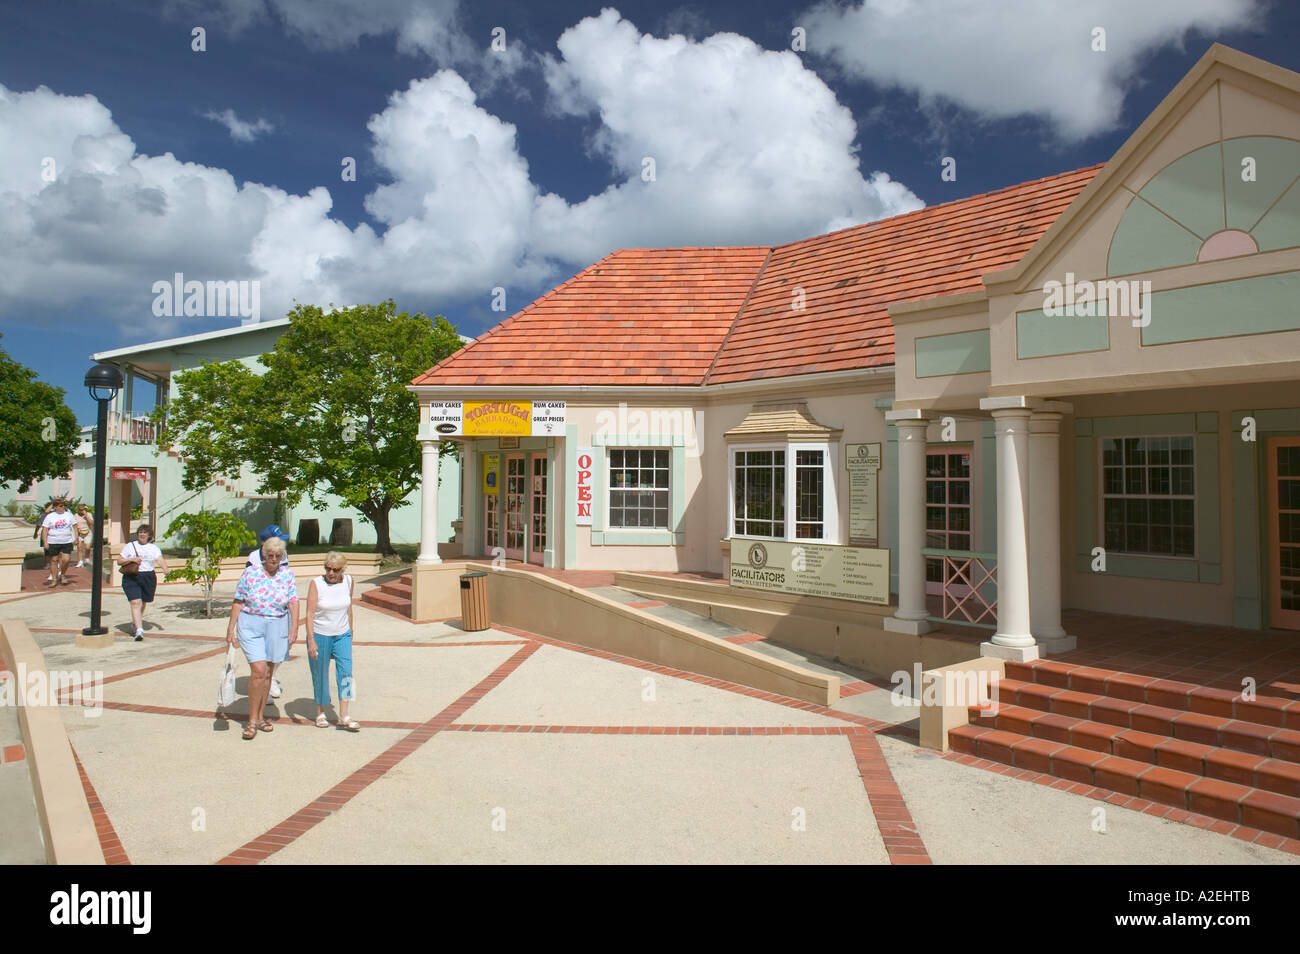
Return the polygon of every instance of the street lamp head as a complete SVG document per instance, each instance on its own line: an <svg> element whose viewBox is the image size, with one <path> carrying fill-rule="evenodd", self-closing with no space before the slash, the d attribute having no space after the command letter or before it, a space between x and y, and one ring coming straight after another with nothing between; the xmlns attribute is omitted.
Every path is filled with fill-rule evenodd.
<svg viewBox="0 0 1300 954"><path fill-rule="evenodd" d="M122 372L116 365L100 362L90 369L85 376L84 383L93 399L97 401L106 401L111 400L115 392L122 388L124 382ZM108 392L101 396L100 391Z"/></svg>

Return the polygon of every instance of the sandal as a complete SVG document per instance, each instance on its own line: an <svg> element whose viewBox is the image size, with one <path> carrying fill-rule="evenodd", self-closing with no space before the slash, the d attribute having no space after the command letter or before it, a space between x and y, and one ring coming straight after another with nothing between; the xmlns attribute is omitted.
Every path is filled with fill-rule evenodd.
<svg viewBox="0 0 1300 954"><path fill-rule="evenodd" d="M269 733L273 731L274 727L273 723L269 720L263 719L258 726L261 731Z"/></svg>
<svg viewBox="0 0 1300 954"><path fill-rule="evenodd" d="M243 740L250 740L255 738L257 734L257 730L252 723L250 723L245 725L242 735Z"/></svg>
<svg viewBox="0 0 1300 954"><path fill-rule="evenodd" d="M338 723L339 727L352 731L358 731L361 727L360 723L350 717L341 717Z"/></svg>
<svg viewBox="0 0 1300 954"><path fill-rule="evenodd" d="M328 720L325 714L321 712L317 717L315 721L315 726L324 728L329 726Z"/></svg>

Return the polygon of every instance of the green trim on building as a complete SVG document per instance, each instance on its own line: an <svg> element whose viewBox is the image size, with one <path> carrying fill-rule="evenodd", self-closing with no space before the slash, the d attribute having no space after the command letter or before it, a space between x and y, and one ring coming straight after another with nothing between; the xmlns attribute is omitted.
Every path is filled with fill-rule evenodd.
<svg viewBox="0 0 1300 954"><path fill-rule="evenodd" d="M1041 309L1016 313L1016 332L1017 356L1020 360L1067 354L1073 354L1109 350L1110 345L1106 298L1095 302L1096 316L1049 316Z"/></svg>
<svg viewBox="0 0 1300 954"><path fill-rule="evenodd" d="M1153 292L1149 306L1150 324L1140 331L1143 346L1259 334L1300 329L1300 313L1294 304L1300 296L1300 271L1281 274L1258 276L1233 281Z"/></svg>
<svg viewBox="0 0 1300 954"><path fill-rule="evenodd" d="M1251 232L1261 251L1300 245L1300 190L1296 186L1296 170L1300 168L1300 142L1278 137L1252 137L1224 142L1226 198L1228 228ZM1252 161L1253 180L1243 180L1244 161L1248 156Z"/></svg>
<svg viewBox="0 0 1300 954"><path fill-rule="evenodd" d="M607 457L603 457L593 469L593 516L591 542L593 546L685 546L684 516L686 499L685 482L685 466L686 452L684 435L609 435L599 434L592 437L592 448L631 447L667 448L671 450L670 529L640 530L610 529L607 525L606 507L607 491L606 483Z"/></svg>
<svg viewBox="0 0 1300 954"><path fill-rule="evenodd" d="M1092 572L1092 549L1098 545L1098 438L1105 437L1193 434L1195 439L1195 481L1197 554L1194 558L1147 556L1113 553L1106 553L1106 573L1114 576L1215 584L1222 582L1218 434L1217 412L1191 412L1180 414L1135 415L1126 417L1080 418L1075 420L1076 568L1079 572Z"/></svg>
<svg viewBox="0 0 1300 954"><path fill-rule="evenodd" d="M981 427L981 475L981 502L983 509L981 520L981 549L996 553L998 541L997 498L997 479L998 467L997 462L995 425L993 421L983 421Z"/></svg>
<svg viewBox="0 0 1300 954"><path fill-rule="evenodd" d="M914 346L916 378L921 378L983 372L991 370L990 334L987 329L917 338Z"/></svg>
<svg viewBox="0 0 1300 954"><path fill-rule="evenodd" d="M566 504L564 518L564 568L569 569L577 568L577 526L576 522L577 506L577 489L576 485L578 441L578 428L576 424L567 424L565 442L565 464Z"/></svg>
<svg viewBox="0 0 1300 954"><path fill-rule="evenodd" d="M1267 512L1263 504L1268 494L1265 450L1268 438L1300 435L1300 407L1290 408L1233 411L1230 422L1233 487L1232 499L1235 583L1233 605L1233 624L1241 628L1264 629L1270 625L1268 579L1269 556L1267 534L1263 531ZM1255 441L1243 440L1243 419L1249 416L1255 420Z"/></svg>
<svg viewBox="0 0 1300 954"><path fill-rule="evenodd" d="M1197 149L1173 161L1144 185L1139 194L1143 199L1202 240L1226 227L1223 201L1224 177L1222 145L1217 141Z"/></svg>
<svg viewBox="0 0 1300 954"><path fill-rule="evenodd" d="M1136 274L1195 262L1202 242L1201 238L1180 227L1139 195L1132 199L1112 238L1106 271L1109 276Z"/></svg>
<svg viewBox="0 0 1300 954"><path fill-rule="evenodd" d="M889 565L891 594L897 594L899 590L898 572L899 560L898 546L899 534L899 473L898 432L894 422L886 422L885 465L888 474L887 513L888 536L890 557Z"/></svg>
<svg viewBox="0 0 1300 954"><path fill-rule="evenodd" d="M1276 136L1249 136L1212 143L1180 157L1155 175L1129 204L1113 236L1108 259L1109 275L1130 274L1196 262L1203 241L1224 228L1249 233L1261 251L1300 246L1300 188L1296 183L1295 169L1300 168L1300 141Z"/></svg>

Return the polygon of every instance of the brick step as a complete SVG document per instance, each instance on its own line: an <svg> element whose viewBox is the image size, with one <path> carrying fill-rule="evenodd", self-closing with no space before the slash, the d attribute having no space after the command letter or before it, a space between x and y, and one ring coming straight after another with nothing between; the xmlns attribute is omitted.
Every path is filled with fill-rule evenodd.
<svg viewBox="0 0 1300 954"><path fill-rule="evenodd" d="M999 705L995 715L987 716L976 706L968 710L971 724L1111 755L1209 778L1215 778L1300 799L1300 763L1171 737L1012 705Z"/></svg>
<svg viewBox="0 0 1300 954"><path fill-rule="evenodd" d="M1300 700L1283 694L1257 694L1253 700L1241 699L1241 692L1198 685L1189 683L1050 660L1039 660L1026 663L1007 662L1006 678L1120 699L1285 728L1300 730Z"/></svg>
<svg viewBox="0 0 1300 954"><path fill-rule="evenodd" d="M397 596L406 599L411 599L412 591L412 585L408 582L403 582L399 581L392 581L382 584L379 588L382 592Z"/></svg>
<svg viewBox="0 0 1300 954"><path fill-rule="evenodd" d="M1300 731L1271 725L1174 708L1009 678L998 681L998 698L1001 703L1100 723L1122 729L1132 729L1153 734L1300 763Z"/></svg>
<svg viewBox="0 0 1300 954"><path fill-rule="evenodd" d="M410 599L405 599L399 596L385 592L381 589L371 589L362 594L361 598L363 602L378 606L410 618L412 603Z"/></svg>
<svg viewBox="0 0 1300 954"><path fill-rule="evenodd" d="M1300 838L1300 799L1215 778L1206 777L1045 738L1032 737L991 727L967 724L949 730L949 740L953 750L973 756L1109 790L1291 838Z"/></svg>

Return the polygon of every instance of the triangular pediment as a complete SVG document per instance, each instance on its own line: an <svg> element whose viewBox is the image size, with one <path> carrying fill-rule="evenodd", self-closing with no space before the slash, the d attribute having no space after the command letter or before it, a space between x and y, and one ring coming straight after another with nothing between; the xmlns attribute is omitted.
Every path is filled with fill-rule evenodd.
<svg viewBox="0 0 1300 954"><path fill-rule="evenodd" d="M1023 293L1064 278L1066 271L1090 279L1141 273L1300 245L1300 74L1215 43L1030 250L1011 268L984 276L985 285L1003 292Z"/></svg>

